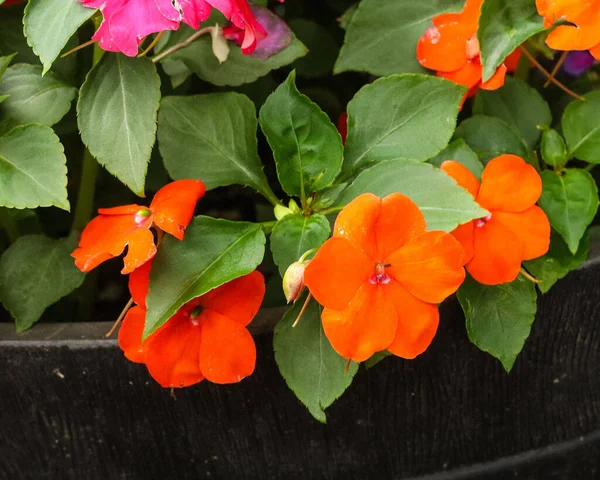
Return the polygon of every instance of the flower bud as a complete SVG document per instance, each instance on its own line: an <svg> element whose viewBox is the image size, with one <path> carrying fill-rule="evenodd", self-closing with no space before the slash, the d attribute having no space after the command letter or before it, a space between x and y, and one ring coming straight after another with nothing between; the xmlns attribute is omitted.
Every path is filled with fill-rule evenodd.
<svg viewBox="0 0 600 480"><path fill-rule="evenodd" d="M275 217L278 221L285 217L286 216L291 214L294 212L289 208L288 208L283 205L279 204L274 207L274 213Z"/></svg>
<svg viewBox="0 0 600 480"><path fill-rule="evenodd" d="M541 144L541 155L545 163L553 167L562 168L568 160L568 155L566 145L561 135L556 131L552 129L548 129L543 132Z"/></svg>
<svg viewBox="0 0 600 480"><path fill-rule="evenodd" d="M309 262L307 261L298 261L291 264L286 271L283 278L283 288L284 294L288 303L295 301L301 294L305 286L304 283L304 273L306 266Z"/></svg>

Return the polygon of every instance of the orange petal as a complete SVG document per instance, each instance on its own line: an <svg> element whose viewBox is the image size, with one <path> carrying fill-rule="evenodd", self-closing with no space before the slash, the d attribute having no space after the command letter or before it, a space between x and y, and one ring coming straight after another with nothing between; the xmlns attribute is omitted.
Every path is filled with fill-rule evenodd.
<svg viewBox="0 0 600 480"><path fill-rule="evenodd" d="M386 272L413 295L421 300L430 303L439 303L456 291L465 278L463 266L465 262L463 249L460 244L451 234L440 231L433 231L425 233L386 258L385 263L392 265L386 268Z"/></svg>
<svg viewBox="0 0 600 480"><path fill-rule="evenodd" d="M206 189L204 183L198 180L179 180L170 183L159 190L154 197L150 207L152 214L153 222L162 230L174 236L180 240L183 239L185 229L191 220L198 200L205 194Z"/></svg>
<svg viewBox="0 0 600 480"><path fill-rule="evenodd" d="M599 44L594 47L589 49L590 54L592 54L596 60L600 60L600 44Z"/></svg>
<svg viewBox="0 0 600 480"><path fill-rule="evenodd" d="M109 208L102 208L97 211L101 215L134 215L141 210L146 209L148 207L141 206L134 204L130 205L126 205Z"/></svg>
<svg viewBox="0 0 600 480"><path fill-rule="evenodd" d="M570 11L562 14L567 20L576 25L564 25L556 27L548 36L546 42L549 47L558 50L586 50L592 48L597 45L600 41L600 2L594 2L588 6L584 11ZM581 5L578 1L573 3Z"/></svg>
<svg viewBox="0 0 600 480"><path fill-rule="evenodd" d="M438 71L436 75L458 84L467 86L470 89L478 85L482 77L482 65L477 61L468 61L455 71L446 72Z"/></svg>
<svg viewBox="0 0 600 480"><path fill-rule="evenodd" d="M481 8L484 0L467 0L465 5L461 13L461 22L477 25L479 20Z"/></svg>
<svg viewBox="0 0 600 480"><path fill-rule="evenodd" d="M200 321L194 322L181 309L156 332L145 340L146 352L146 364L151 375L160 385L166 388L178 388L192 385L205 379L200 370L199 354L201 339Z"/></svg>
<svg viewBox="0 0 600 480"><path fill-rule="evenodd" d="M519 49L515 49L511 54L506 57L504 61L504 65L506 66L508 72L512 72L516 71L522 55L522 53Z"/></svg>
<svg viewBox="0 0 600 480"><path fill-rule="evenodd" d="M507 67L505 64L501 64L496 70L493 76L487 81L481 83L480 88L486 90L494 90L498 89L504 85L506 75L507 71Z"/></svg>
<svg viewBox="0 0 600 480"><path fill-rule="evenodd" d="M439 315L438 308L434 305L421 301L412 295L395 281L392 281L389 285L398 315L398 325L396 335L391 345L387 347L387 350L400 357L408 359L412 359L426 350L430 344L437 330L439 321Z"/></svg>
<svg viewBox="0 0 600 480"><path fill-rule="evenodd" d="M246 328L238 323L210 310L205 310L201 316L201 326L202 330L200 346L200 370L207 380L218 384L235 383L252 374L254 370L256 359L256 348L252 337Z"/></svg>
<svg viewBox="0 0 600 480"><path fill-rule="evenodd" d="M79 269L85 272L90 271L101 263L122 253L127 245L129 245L128 251L125 261L125 267L122 271L123 274L130 273L150 259L155 255L156 251L152 235L148 229L150 225L149 220L140 225L136 221L135 215L101 215L94 218L86 227L82 233L78 247L72 254Z"/></svg>
<svg viewBox="0 0 600 480"><path fill-rule="evenodd" d="M522 260L528 260L539 257L547 253L549 248L551 230L548 218L542 209L538 206L534 206L520 213L515 213L495 212L493 215L497 222L518 237L524 246L524 251L522 256Z"/></svg>
<svg viewBox="0 0 600 480"><path fill-rule="evenodd" d="M443 24L435 21L433 26L429 27L417 43L417 59L423 67L438 71L451 72L460 69L467 61L466 44L467 40L476 30L456 22ZM450 15L444 15L446 19Z"/></svg>
<svg viewBox="0 0 600 480"><path fill-rule="evenodd" d="M134 306L127 313L120 327L118 335L118 343L126 358L135 363L145 363L145 350L142 341L142 336L144 328L146 312L145 308Z"/></svg>
<svg viewBox="0 0 600 480"><path fill-rule="evenodd" d="M372 284L366 281L358 291L348 306L344 310L323 309L322 318L324 331L332 346L340 355L358 362L364 361L378 351L385 350L395 338L398 314L390 296L389 285Z"/></svg>
<svg viewBox="0 0 600 480"><path fill-rule="evenodd" d="M199 299L199 303L205 308L216 312L244 326L248 325L257 313L263 300L265 292L265 283L263 275L257 271L253 271L252 273L229 282L207 293Z"/></svg>
<svg viewBox="0 0 600 480"><path fill-rule="evenodd" d="M129 290L134 302L141 307L145 307L146 297L148 293L149 281L150 281L149 277L153 259L152 259L141 266L135 269L129 276L128 284Z"/></svg>
<svg viewBox="0 0 600 480"><path fill-rule="evenodd" d="M473 197L477 198L480 186L480 182L470 170L458 162L451 160L443 162L440 168L457 182L457 184L466 189Z"/></svg>
<svg viewBox="0 0 600 480"><path fill-rule="evenodd" d="M374 274L375 263L366 257L363 253L359 251L347 240L343 238L331 238L321 247L316 255L307 266L304 275L304 281L312 294L321 305L338 310L344 309L352 299L363 283L368 282L369 277Z"/></svg>
<svg viewBox="0 0 600 480"><path fill-rule="evenodd" d="M474 221L473 221L460 225L454 230L450 234L460 243L463 248L464 252L463 260L467 262L473 257L474 253L474 227L475 229Z"/></svg>
<svg viewBox="0 0 600 480"><path fill-rule="evenodd" d="M507 212L522 212L535 204L541 195L542 189L542 181L535 168L516 155L501 155L488 162L482 174L482 182L477 201L484 208L490 210L499 210Z"/></svg>
<svg viewBox="0 0 600 480"><path fill-rule="evenodd" d="M466 266L467 271L471 274L474 279L483 284L494 285L514 281L518 275L521 265L524 248L519 238L501 224L495 220L494 213L491 218L484 226L474 228L474 245L475 253L472 259Z"/></svg>
<svg viewBox="0 0 600 480"><path fill-rule="evenodd" d="M344 238L356 248L374 261L377 261L378 254L376 240L376 227L381 214L382 204L382 199L370 193L366 193L357 197L343 208L336 220L333 233L333 237Z"/></svg>

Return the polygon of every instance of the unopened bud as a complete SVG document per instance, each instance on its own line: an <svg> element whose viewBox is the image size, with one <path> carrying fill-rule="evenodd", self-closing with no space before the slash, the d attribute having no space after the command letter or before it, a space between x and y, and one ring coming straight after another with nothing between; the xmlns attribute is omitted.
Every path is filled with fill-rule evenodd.
<svg viewBox="0 0 600 480"><path fill-rule="evenodd" d="M295 301L301 294L305 286L304 281L304 272L308 261L298 261L291 264L286 271L283 278L283 288L284 294L288 303Z"/></svg>
<svg viewBox="0 0 600 480"><path fill-rule="evenodd" d="M274 213L275 217L278 221L288 215L293 214L293 211L289 208L288 208L283 205L279 204L274 207Z"/></svg>
<svg viewBox="0 0 600 480"><path fill-rule="evenodd" d="M288 206L290 210L294 213L300 213L301 211L301 210L297 203L292 199L290 199L288 203Z"/></svg>

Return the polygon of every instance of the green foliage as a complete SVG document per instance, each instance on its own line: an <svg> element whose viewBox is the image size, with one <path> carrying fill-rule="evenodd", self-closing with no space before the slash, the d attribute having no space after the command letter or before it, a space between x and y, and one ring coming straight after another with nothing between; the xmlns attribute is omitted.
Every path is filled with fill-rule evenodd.
<svg viewBox="0 0 600 480"><path fill-rule="evenodd" d="M534 283L520 276L514 282L491 286L483 285L468 276L457 292L457 296L465 315L467 332L470 340L480 349L489 353L500 361L507 372L511 370L529 335L536 314L536 292Z"/></svg>
<svg viewBox="0 0 600 480"><path fill-rule="evenodd" d="M600 92L596 91L585 95L585 101L577 100L568 105L564 112L562 119L562 127L569 151L569 158L574 157L595 164L600 163L600 125L598 121L598 111L600 111Z"/></svg>
<svg viewBox="0 0 600 480"><path fill-rule="evenodd" d="M182 242L171 236L165 236L152 267L147 305L148 309L144 334L144 338L154 332L176 313L178 309L186 303L229 281L251 273L263 260L266 238L260 225L246 222L236 222L200 216L193 219L186 231L185 238Z"/></svg>
<svg viewBox="0 0 600 480"><path fill-rule="evenodd" d="M334 36L331 31L315 22L303 19L294 19L289 22L289 26L297 36L308 49L308 53L294 61L292 65L300 77L316 78L330 75L333 69L340 48Z"/></svg>
<svg viewBox="0 0 600 480"><path fill-rule="evenodd" d="M564 139L558 132L553 129L548 129L543 132L540 152L543 160L546 164L553 167L562 168L566 164L569 159L566 145Z"/></svg>
<svg viewBox="0 0 600 480"><path fill-rule="evenodd" d="M274 337L275 358L280 371L288 386L314 417L321 422L326 423L325 410L349 387L358 369L358 363L352 362L345 374L347 360L336 353L325 336L320 319L321 308L315 300L311 301L297 326L292 327L304 303L305 297L303 295L285 315L276 327Z"/></svg>
<svg viewBox="0 0 600 480"><path fill-rule="evenodd" d="M434 157L428 160L428 163L440 168L443 162L449 160L453 160L461 164L467 168L480 180L484 168L476 153L467 145L465 141L461 139L457 139L449 144L444 150Z"/></svg>
<svg viewBox="0 0 600 480"><path fill-rule="evenodd" d="M295 75L293 71L285 82L281 84L267 100L260 111L260 121L261 127L273 151L279 179L284 190L291 196L299 196L304 202L307 196L328 186L338 174L343 160L343 147L340 135L325 113L307 97L299 92L295 85Z"/></svg>

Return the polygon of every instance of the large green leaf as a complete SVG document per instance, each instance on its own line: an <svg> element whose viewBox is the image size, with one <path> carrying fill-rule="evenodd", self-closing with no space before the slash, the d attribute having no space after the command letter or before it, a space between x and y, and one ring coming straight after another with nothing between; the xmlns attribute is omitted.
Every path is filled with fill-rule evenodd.
<svg viewBox="0 0 600 480"><path fill-rule="evenodd" d="M431 24L431 19L441 13L451 11L460 11L464 4L462 0L434 0L420 1L398 0L362 0L347 29L345 41L334 69L335 73L352 70L357 71L365 71L377 76L383 76L396 73L418 73L423 71L416 58L416 50L417 42Z"/></svg>
<svg viewBox="0 0 600 480"><path fill-rule="evenodd" d="M254 104L245 96L237 93L227 93L174 97L165 97L161 103L158 132L159 148L166 168L172 178L177 179L191 178L202 180L209 189L224 185L238 184L247 185L268 196L272 195L257 152L257 122Z"/></svg>
<svg viewBox="0 0 600 480"><path fill-rule="evenodd" d="M0 82L0 94L9 96L0 107L0 132L5 132L16 126L34 123L51 126L59 122L70 109L72 101L76 93L76 89L58 79L52 73L42 76L42 70L40 66L25 64L16 64L6 70Z"/></svg>
<svg viewBox="0 0 600 480"><path fill-rule="evenodd" d="M464 282L457 292L457 296L465 314L467 332L470 340L480 349L489 353L500 361L507 372L511 370L517 357L530 333L531 327L535 317L537 296L534 283L520 276L513 282L493 286L481 285L468 275Z"/></svg>
<svg viewBox="0 0 600 480"><path fill-rule="evenodd" d="M487 81L492 77L496 70L511 53L530 37L544 30L542 17L538 14L534 0L485 0L482 5L477 35L480 43L481 59L483 66L483 81Z"/></svg>
<svg viewBox="0 0 600 480"><path fill-rule="evenodd" d="M277 365L288 386L308 409L315 419L325 423L326 417L324 410L340 397L352 382L354 376L358 370L358 364L352 361L346 373L347 360L337 354L330 344L322 328L320 317L321 308L315 300L311 301L296 327L292 327L300 311L306 297L301 297L276 326L273 342Z"/></svg>
<svg viewBox="0 0 600 480"><path fill-rule="evenodd" d="M584 97L586 101L581 101L577 100L568 105L564 112L562 119L562 128L569 150L569 157L575 157L581 160L596 164L600 163L600 123L598 120L598 113L600 110L600 91L587 93Z"/></svg>
<svg viewBox="0 0 600 480"><path fill-rule="evenodd" d="M492 91L480 90L475 100L474 113L500 118L510 125L518 129L529 147L532 148L536 145L541 133L537 126L542 125L550 125L552 121L552 115L549 107L538 91L520 80L508 76L502 88Z"/></svg>
<svg viewBox="0 0 600 480"><path fill-rule="evenodd" d="M476 115L462 122L456 130L455 136L464 140L477 154L484 163L494 158L503 154L512 154L517 155L526 161L531 162L531 157L527 145L518 130L499 118L482 115Z"/></svg>
<svg viewBox="0 0 600 480"><path fill-rule="evenodd" d="M361 194L370 193L383 197L395 192L399 192L409 197L417 204L424 214L429 230L437 230L452 231L460 224L465 223L473 219L487 216L488 212L480 207L465 189L457 185L455 181L442 171L427 163L407 160L392 160L380 163L363 171L343 192L336 203L340 205L345 205Z"/></svg>
<svg viewBox="0 0 600 480"><path fill-rule="evenodd" d="M101 60L89 73L81 89L77 107L79 127L83 141L97 161L137 194L143 196L147 169L155 139L157 115L160 99L160 80L154 64L147 58L131 58L121 54L106 53Z"/></svg>
<svg viewBox="0 0 600 480"><path fill-rule="evenodd" d="M25 10L24 22L24 32L32 49L38 56L44 66L43 74L49 70L52 64L71 37L83 23L85 23L97 10L85 7L77 0L61 0L57 2L53 0L30 0Z"/></svg>
<svg viewBox="0 0 600 480"><path fill-rule="evenodd" d="M270 244L274 260L279 269L280 274L283 276L290 265L301 257L306 252L314 248L321 246L328 238L331 232L330 224L325 216L319 215L306 216L299 214L294 215L288 215L278 222L273 229L270 239Z"/></svg>
<svg viewBox="0 0 600 480"><path fill-rule="evenodd" d="M425 160L434 156L446 147L456 127L456 121L464 91L463 87L442 79L430 76L407 74L382 78L362 88L348 105L348 134L343 167L345 179L352 176L363 166L377 161L399 159Z"/></svg>
<svg viewBox="0 0 600 480"><path fill-rule="evenodd" d="M453 160L461 164L467 168L480 180L484 167L476 153L467 145L465 141L461 139L457 139L449 144L444 150L434 157L428 160L428 163L440 168L443 162L449 160Z"/></svg>
<svg viewBox="0 0 600 480"><path fill-rule="evenodd" d="M186 303L229 281L252 272L263 259L266 239L261 225L244 222L236 222L199 216L194 218L186 230L185 239L181 242L173 237L166 236L153 263L147 300L148 309L144 334L144 338L154 332L170 318Z"/></svg>
<svg viewBox="0 0 600 480"><path fill-rule="evenodd" d="M297 196L304 200L307 196L328 186L338 174L342 164L344 151L340 134L323 111L307 97L299 92L295 85L295 72L292 72L267 100L261 109L259 119L261 127L273 151L279 179L284 190L291 196Z"/></svg>
<svg viewBox="0 0 600 480"><path fill-rule="evenodd" d="M28 125L13 129L4 136L0 137L0 206L23 209L44 206L55 206L68 211L70 207L67 197L67 175L66 160L63 147L51 128L39 125Z"/></svg>
<svg viewBox="0 0 600 480"><path fill-rule="evenodd" d="M560 233L566 242L571 253L575 254L578 250L580 241L586 229L593 219L598 209L598 189L592 176L586 171L579 169L568 169L559 174L549 170L542 172L543 190L538 203L546 213L553 228Z"/></svg>
<svg viewBox="0 0 600 480"><path fill-rule="evenodd" d="M20 238L7 249L0 258L0 300L15 319L17 331L21 332L29 328L38 321L46 308L70 293L82 284L85 276L75 265L70 254L76 246L76 238L56 240L42 235L28 235Z"/></svg>
<svg viewBox="0 0 600 480"><path fill-rule="evenodd" d="M588 235L584 235L575 254L571 253L567 245L561 236L557 232L553 230L551 236L550 249L545 255L539 258L523 262L525 267L539 282L538 287L542 293L546 293L558 280L564 277L571 271L577 268L587 260L589 249L589 239Z"/></svg>

